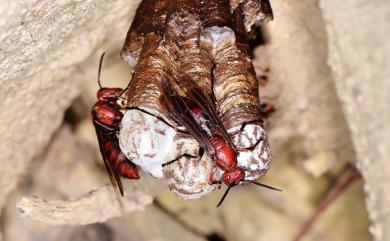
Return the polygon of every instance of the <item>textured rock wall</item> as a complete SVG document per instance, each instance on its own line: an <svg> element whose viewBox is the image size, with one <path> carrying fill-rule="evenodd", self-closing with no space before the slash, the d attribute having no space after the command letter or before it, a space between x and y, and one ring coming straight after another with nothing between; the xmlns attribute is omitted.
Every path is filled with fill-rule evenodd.
<svg viewBox="0 0 390 241"><path fill-rule="evenodd" d="M58 127L62 120L64 112L76 96L80 94L81 85L88 75L96 73L96 67L86 70L88 66L97 66L98 55L104 50L115 50L120 48L131 20L134 11L139 2L132 0L104 1L100 0L78 1L15 1L7 0L0 2L0 115L1 122L0 131L2 135L0 141L0 208L4 203L6 198L10 191L14 189L20 175L24 173L33 156L39 153L47 144L52 134Z"/></svg>
<svg viewBox="0 0 390 241"><path fill-rule="evenodd" d="M290 192L279 198L279 203L295 203L282 210L293 218L287 222L286 233L293 233L302 220L302 213L308 214L310 198L325 190L320 188L323 179L313 181L312 176L319 177L345 163L354 159L353 147L356 152L360 168L366 181L367 203L373 223L371 231L378 241L390 239L389 229L384 228L390 226L389 214L389 181L388 154L390 113L387 108L389 88L389 64L390 49L386 41L390 32L390 6L383 0L367 2L348 0L343 2L316 0L292 1L272 0L276 20L266 26L267 37L271 41L256 51L256 72L269 65L271 70L269 74L270 84L261 91L263 99L272 101L278 110L269 122L270 136L275 155L274 164L269 175L276 185L285 185ZM17 1L5 0L0 2L0 133L0 203L1 207L34 156L44 149L53 133L61 123L63 114L74 98L80 94L82 85L86 79L95 79L98 56L104 50L113 52L121 48L134 11L139 1L128 0L106 1ZM266 227L274 215L268 205L259 204L256 196L253 206L260 205L256 210L267 210L254 218L268 222L255 228ZM341 212L355 205L355 199L349 197L334 213L326 218L328 223L336 223ZM226 227L226 233L233 237L242 237L253 222L253 217L242 232ZM235 207L242 205L241 200L232 198L225 205ZM294 156L294 145L304 149L302 156ZM226 211L225 216L228 224L234 213ZM302 162L293 167L291 161L291 157ZM254 232L248 240L258 237L258 233ZM242 190L238 191L245 197L246 189ZM193 204L185 202L192 211ZM302 175L301 166L308 172ZM258 189L247 189L253 194ZM208 202L217 202L219 196ZM201 211L190 214L192 218ZM346 237L351 234L344 230ZM276 223L276 233L280 233ZM120 56L118 51L112 54ZM258 219L261 215L267 219ZM237 224L232 221L231 227Z"/></svg>
<svg viewBox="0 0 390 241"><path fill-rule="evenodd" d="M370 230L377 241L390 240L390 184L390 166L389 161L390 139L390 113L389 109L390 97L390 71L389 67L390 57L390 46L388 40L390 36L390 4L386 0L362 1L347 0L342 2L332 0L330 1L321 1L321 6L326 23L329 49L328 60L334 75L334 81L352 137L358 160L359 167L365 179L365 189L367 193L367 205L373 224Z"/></svg>

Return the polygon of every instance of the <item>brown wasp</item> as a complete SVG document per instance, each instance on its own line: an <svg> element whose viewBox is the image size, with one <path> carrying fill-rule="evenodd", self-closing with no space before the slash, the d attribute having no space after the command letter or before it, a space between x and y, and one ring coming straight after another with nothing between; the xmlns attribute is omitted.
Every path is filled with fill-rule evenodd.
<svg viewBox="0 0 390 241"><path fill-rule="evenodd" d="M223 201L231 187L238 185L238 184L251 183L275 190L280 190L251 180L245 180L245 170L241 167L237 166L237 153L239 150L233 144L221 121L218 116L214 102L211 96L205 94L201 88L188 76L183 74L179 76L180 83L180 87L186 96L180 95L178 89L165 77L162 78L162 87L163 97L161 100L162 104L173 119L180 124L185 127L192 136L209 155L220 169L224 171L222 175L222 182L228 186L228 188L217 206L219 206ZM217 182L214 180L209 180L210 184Z"/></svg>
<svg viewBox="0 0 390 241"><path fill-rule="evenodd" d="M103 59L105 53L103 53L100 60L98 75L98 83L100 88L97 94L98 101L94 105L91 110L93 123L95 128L98 139L100 151L108 174L111 182L114 188L118 188L123 197L123 187L120 179L120 175L130 179L138 179L139 177L136 165L129 160L122 152L120 149L117 135L119 131L120 125L123 115L121 112L122 107L117 103L126 89L124 90L120 88L106 88L101 86L100 75Z"/></svg>

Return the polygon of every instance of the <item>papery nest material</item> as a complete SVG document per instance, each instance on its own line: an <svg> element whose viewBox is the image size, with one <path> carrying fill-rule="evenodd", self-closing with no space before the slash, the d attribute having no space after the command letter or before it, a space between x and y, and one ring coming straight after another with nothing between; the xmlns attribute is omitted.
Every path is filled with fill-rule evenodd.
<svg viewBox="0 0 390 241"><path fill-rule="evenodd" d="M245 1L232 9L228 1L162 1L156 13L150 13L142 8L153 5L151 1L143 1L136 13L135 20L131 26L121 55L125 60L136 56L138 62L134 69L133 77L128 89L128 108L133 109L140 109L168 122L173 126L180 127L168 117L160 103L161 93L161 77L166 77L180 88L180 77L181 73L188 75L208 94L214 94L219 115L225 127L231 134L235 145L243 148L252 147L251 151L239 153L238 164L244 167L249 178L254 179L264 174L268 168L271 159L269 146L266 135L261 122L260 102L258 92L258 82L248 53L247 36L247 31L255 22L259 24L272 18L272 13L269 8L263 8L269 1ZM159 174L153 176L161 178L163 174L160 170L163 164L176 159L186 153L184 149L198 149L197 143L185 142L191 146L175 152L177 156L163 152L151 144L146 147L140 143L150 143L150 136L135 142L128 138L136 133L121 130L120 142L122 151L131 159L142 146L150 151L144 155L144 160L132 160L146 170L150 170L150 165L145 162L153 163ZM174 191L180 196L186 198L198 198L207 194L202 192L198 195L192 195L194 191L192 186L195 181L190 178L179 178L179 176L186 177L186 172L191 173L195 172L182 167L189 165L199 172L211 172L215 169L214 165L205 165L209 168L199 170L200 165L190 165L192 161L199 163L202 158L198 157L191 160L182 157L165 168L181 170L181 175L173 177L169 175L178 172L164 171L165 176L168 180L170 189ZM122 123L122 130L136 129L137 124L132 121L128 122L126 116L134 112L127 112ZM177 150L184 147L173 143L167 139L173 149ZM246 133L243 137L238 131L244 124L248 124L241 133ZM142 46L131 42L138 39L142 39ZM143 21L148 21L147 28L142 30ZM196 181L207 184L209 180L205 179ZM170 178L176 179L176 187L173 181L169 181ZM245 8L251 13L243 13ZM210 191L216 188L205 188ZM175 138L184 138L180 135ZM153 160L148 157L153 156Z"/></svg>
<svg viewBox="0 0 390 241"><path fill-rule="evenodd" d="M254 0L244 1L217 1L206 1L215 11L204 11L206 6L197 1L176 1L176 6L167 0L157 1L145 0L140 5L122 51L122 58L136 68L128 92L128 107L134 109L126 112L129 116L142 109L147 112L136 113L149 122L150 126L144 126L145 122L125 117L122 130L137 129L150 131L142 143L143 134L139 134L139 141L130 141L131 131L127 133L121 132L120 139L122 151L128 154L137 150L142 144L149 143L145 148L150 151L150 159L155 154L156 160L161 165L185 153L195 155L199 145L192 139L173 132L169 144L170 148L166 156L158 156L158 152L150 141L154 135L175 131L166 124L177 125L166 117L160 105L159 98L161 96L160 79L163 74L175 77L175 71L182 70L197 82L206 93L214 93L217 98L217 106L224 124L232 134L232 140L236 146L243 147L257 145L253 150L239 153L238 164L244 167L250 179L255 179L267 171L270 159L269 147L264 129L258 124L248 124L240 134L234 132L250 119L262 118L255 107L259 102L254 72L246 50L246 33L255 18L259 25L262 21L271 19L272 14L259 11L245 11L245 6L262 6L269 1ZM144 176L141 181L125 181L125 199L117 199L117 193L107 185L92 191L77 199L65 201L49 201L34 197L27 197L20 200L17 205L20 212L25 216L51 224L85 224L104 221L127 212L138 210L151 203L155 193L149 193L142 183L146 181ZM161 169L161 175L166 178L170 189L183 198L196 199L208 194L217 187L208 183L211 170L216 166L207 156L194 158L183 157L177 161ZM234 102L237 97L242 105L226 107L230 102ZM223 61L238 61L234 66L224 65ZM217 32L222 32L228 37L223 42ZM229 95L234 88L238 95ZM154 126L152 122L159 122L160 126ZM251 98L242 98L248 94ZM163 118L167 122L160 123ZM168 141L164 137L161 142ZM123 149L127 141L128 147Z"/></svg>

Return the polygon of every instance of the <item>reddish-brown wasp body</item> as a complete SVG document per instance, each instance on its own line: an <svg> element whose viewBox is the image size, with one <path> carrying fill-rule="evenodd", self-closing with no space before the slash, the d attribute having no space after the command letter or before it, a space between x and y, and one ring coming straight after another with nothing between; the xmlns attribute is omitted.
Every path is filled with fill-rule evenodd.
<svg viewBox="0 0 390 241"><path fill-rule="evenodd" d="M166 109L169 115L180 124L185 127L191 135L209 155L220 169L224 171L222 175L222 182L228 186L228 187L217 206L221 205L226 196L231 188L239 184L251 183L263 187L274 190L281 191L279 189L247 179L243 168L237 165L237 151L218 116L214 102L210 96L206 95L198 85L187 75L183 75L179 77L180 82L180 86L186 97L180 95L176 87L165 78L162 78L162 87L163 97L161 100L162 104ZM221 182L216 179L214 171L211 172L209 182L211 184Z"/></svg>
<svg viewBox="0 0 390 241"><path fill-rule="evenodd" d="M197 124L201 126L203 130L205 130L208 134L208 138L212 147L214 151L214 155L211 157L215 158L218 167L225 171L229 170L235 167L237 163L237 156L236 152L230 143L224 139L225 138L216 134L210 132L211 128L207 127L210 125L211 121L207 119L207 117L202 110L202 108L198 106L195 107L192 107L191 112L197 122Z"/></svg>
<svg viewBox="0 0 390 241"><path fill-rule="evenodd" d="M118 187L119 191L123 196L123 189L119 174L120 175L130 179L138 179L139 177L136 165L131 162L121 151L120 149L117 135L119 131L120 123L124 115L120 111L121 107L117 102L124 91L120 88L102 88L100 84L100 74L101 66L104 54L103 54L100 61L99 70L98 81L100 88L97 94L98 101L94 105L92 108L92 118L98 138L100 151L102 155L107 172L114 187Z"/></svg>
<svg viewBox="0 0 390 241"><path fill-rule="evenodd" d="M175 87L166 79L162 78L163 100L163 104L167 109L172 118L182 125L185 126L190 133L198 142L201 146L215 161L217 166L225 172L222 175L222 180L226 185L230 186L239 184L245 177L245 172L241 167L237 167L237 153L230 138L226 132L221 122L216 113L216 109L214 103L210 97L203 93L199 86L189 77L185 75L180 78L189 98L180 96ZM210 180L210 183L214 183L216 180Z"/></svg>
<svg viewBox="0 0 390 241"><path fill-rule="evenodd" d="M222 170L226 171L231 169L235 167L237 163L237 155L235 150L225 141L221 138L217 137L211 137L210 140L211 144L213 147L215 151L215 157L217 166L221 168Z"/></svg>

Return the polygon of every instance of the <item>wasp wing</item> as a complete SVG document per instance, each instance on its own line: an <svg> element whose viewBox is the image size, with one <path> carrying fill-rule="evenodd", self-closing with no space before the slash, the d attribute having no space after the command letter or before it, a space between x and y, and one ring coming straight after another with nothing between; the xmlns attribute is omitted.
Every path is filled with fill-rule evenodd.
<svg viewBox="0 0 390 241"><path fill-rule="evenodd" d="M210 154L214 154L214 150L212 146L208 136L204 129L200 126L191 113L190 103L185 98L181 96L173 85L164 77L162 79L163 104L167 110L169 115L176 121L187 129L194 138L201 146L204 150Z"/></svg>
<svg viewBox="0 0 390 241"><path fill-rule="evenodd" d="M98 137L99 147L104 163L107 173L112 184L115 190L117 187L121 195L122 197L123 195L123 186L118 172L110 163L105 150L104 149L105 138L102 130L100 129L103 128L94 122L94 124L97 136Z"/></svg>
<svg viewBox="0 0 390 241"><path fill-rule="evenodd" d="M195 102L197 106L199 106L206 117L211 123L212 125L210 126L212 133L217 134L223 138L226 142L233 146L230 136L227 133L217 113L216 107L213 99L209 95L204 93L200 86L189 76L185 74L181 74L179 79L180 85L184 87L189 98Z"/></svg>

